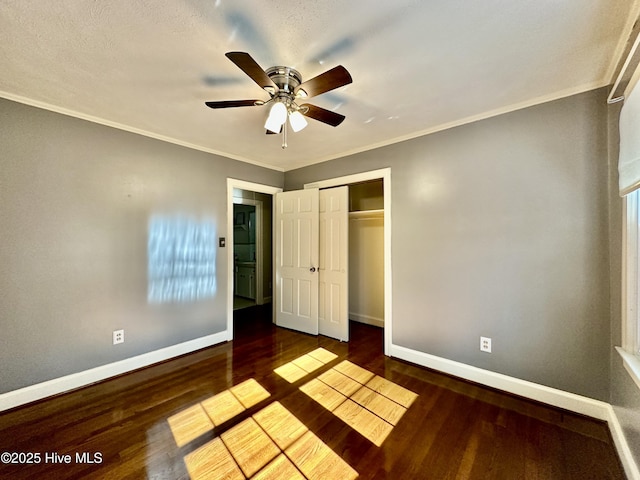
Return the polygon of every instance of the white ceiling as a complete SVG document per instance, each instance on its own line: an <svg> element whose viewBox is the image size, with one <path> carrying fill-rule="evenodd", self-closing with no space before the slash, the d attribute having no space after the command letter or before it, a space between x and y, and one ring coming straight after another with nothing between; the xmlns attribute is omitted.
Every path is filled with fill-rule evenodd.
<svg viewBox="0 0 640 480"><path fill-rule="evenodd" d="M489 116L609 84L638 10L639 0L424 0L381 2L366 0L322 1L270 0L121 0L105 1L71 0L1 0L0 5L0 96L5 97L246 161L287 170L406 139ZM264 134L265 106L215 110L205 107L206 100L268 99L268 95L223 55L229 51L248 51L264 69L278 64L293 67L307 80L340 63L348 68L354 83L308 101L347 116L343 124L335 128L312 120L304 131L290 135L287 150L280 149L280 136Z"/></svg>

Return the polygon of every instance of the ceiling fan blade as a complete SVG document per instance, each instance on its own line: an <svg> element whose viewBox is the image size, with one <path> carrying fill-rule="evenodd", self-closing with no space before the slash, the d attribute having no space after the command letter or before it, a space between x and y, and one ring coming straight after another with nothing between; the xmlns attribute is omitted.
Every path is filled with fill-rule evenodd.
<svg viewBox="0 0 640 480"><path fill-rule="evenodd" d="M304 82L294 89L294 93L302 97L310 98L351 83L352 83L352 78L348 71L343 66L339 65L311 79Z"/></svg>
<svg viewBox="0 0 640 480"><path fill-rule="evenodd" d="M278 87L252 57L247 52L227 52L225 55L256 83L262 88L273 94L278 91Z"/></svg>
<svg viewBox="0 0 640 480"><path fill-rule="evenodd" d="M265 103L261 100L233 100L231 101L208 101L204 103L208 106L213 109L227 108L234 107L255 106L259 106Z"/></svg>
<svg viewBox="0 0 640 480"><path fill-rule="evenodd" d="M345 118L345 116L317 106L309 104L301 104L300 107L300 113L306 116L335 127L341 124Z"/></svg>

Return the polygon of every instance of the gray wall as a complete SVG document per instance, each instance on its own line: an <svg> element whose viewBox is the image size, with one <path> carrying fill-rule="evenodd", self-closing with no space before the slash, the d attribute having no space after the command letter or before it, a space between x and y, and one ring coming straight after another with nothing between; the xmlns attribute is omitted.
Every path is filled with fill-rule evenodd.
<svg viewBox="0 0 640 480"><path fill-rule="evenodd" d="M303 183L391 166L392 200L393 340L394 344L608 402L609 398L610 336L608 232L608 187L606 91L600 89L382 148L285 173L285 190L301 188ZM480 335L493 338L493 354L479 352Z"/></svg>
<svg viewBox="0 0 640 480"><path fill-rule="evenodd" d="M617 103L609 108L609 158L610 204L609 213L610 248L611 322L611 378L610 382L611 388L610 401L623 430L637 465L640 465L640 391L623 366L622 359L617 353L613 352L613 348L622 344L621 312L622 272L623 201L618 192L618 185L617 162L619 150L619 136L618 123L621 104Z"/></svg>
<svg viewBox="0 0 640 480"><path fill-rule="evenodd" d="M216 247L216 295L189 302L148 303L147 297L147 240L149 220L154 215L189 218L214 223L217 236L226 236L226 177L279 186L283 184L283 173L178 146L39 109L0 99L0 328L1 393L219 332L226 328L226 250ZM112 346L112 330L125 328L125 344Z"/></svg>

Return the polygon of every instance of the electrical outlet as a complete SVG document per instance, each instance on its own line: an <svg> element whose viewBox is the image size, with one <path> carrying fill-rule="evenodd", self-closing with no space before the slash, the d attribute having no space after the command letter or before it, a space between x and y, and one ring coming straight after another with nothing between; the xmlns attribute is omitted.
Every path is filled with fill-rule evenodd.
<svg viewBox="0 0 640 480"><path fill-rule="evenodd" d="M491 342L492 342L491 338L487 337L480 337L480 350L484 352L491 353L492 349Z"/></svg>
<svg viewBox="0 0 640 480"><path fill-rule="evenodd" d="M124 330L117 330L113 331L113 345L117 344L124 343Z"/></svg>

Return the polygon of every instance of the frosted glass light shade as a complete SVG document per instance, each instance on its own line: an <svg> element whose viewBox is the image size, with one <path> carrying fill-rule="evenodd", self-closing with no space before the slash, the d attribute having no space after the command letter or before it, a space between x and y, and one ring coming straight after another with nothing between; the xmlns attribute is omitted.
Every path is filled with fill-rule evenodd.
<svg viewBox="0 0 640 480"><path fill-rule="evenodd" d="M298 111L293 111L289 116L289 121L293 131L298 132L305 128L308 124L306 120L302 114Z"/></svg>
<svg viewBox="0 0 640 480"><path fill-rule="evenodd" d="M285 122L287 117L287 109L285 105L280 102L275 102L270 111L269 116L266 121L264 127L268 130L274 133L279 133L282 126Z"/></svg>

